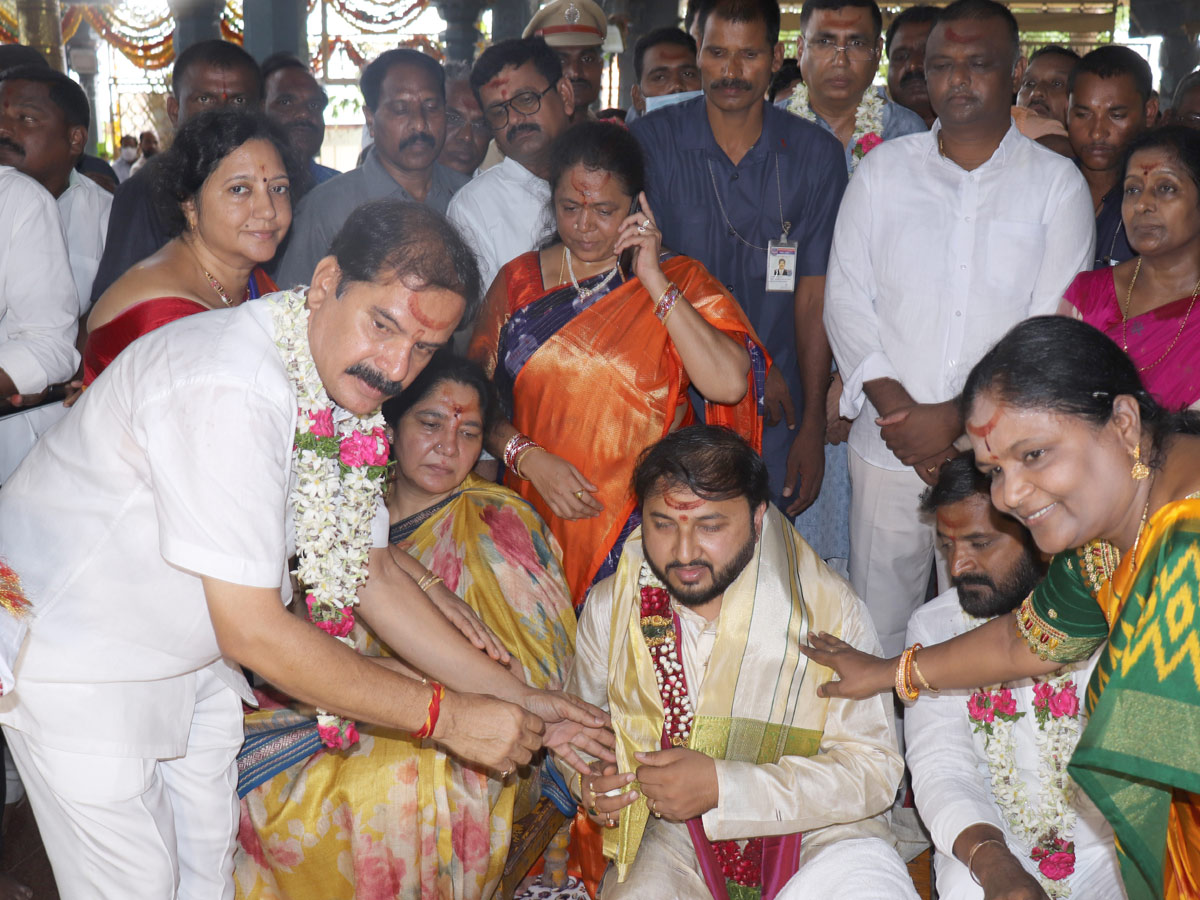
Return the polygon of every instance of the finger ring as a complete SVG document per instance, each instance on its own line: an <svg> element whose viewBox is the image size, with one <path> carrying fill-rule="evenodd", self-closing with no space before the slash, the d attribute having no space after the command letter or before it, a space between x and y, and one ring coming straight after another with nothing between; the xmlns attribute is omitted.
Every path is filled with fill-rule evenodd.
<svg viewBox="0 0 1200 900"><path fill-rule="evenodd" d="M581 501L585 492L582 490L578 490L574 492L574 496Z"/></svg>
<svg viewBox="0 0 1200 900"><path fill-rule="evenodd" d="M927 468L927 473L931 474L935 472L937 467L935 466L931 466Z"/></svg>
<svg viewBox="0 0 1200 900"><path fill-rule="evenodd" d="M642 225L638 225L636 230L640 233L644 234L647 229L645 224L640 224Z"/></svg>
<svg viewBox="0 0 1200 900"><path fill-rule="evenodd" d="M514 767L510 766L504 770L501 774L501 779L507 778L513 772L513 768Z"/></svg>
<svg viewBox="0 0 1200 900"><path fill-rule="evenodd" d="M652 223L648 218L642 222L641 227L644 229L649 228Z"/></svg>
<svg viewBox="0 0 1200 900"><path fill-rule="evenodd" d="M594 805L592 805L587 808L588 815L597 819L600 815L599 811Z"/></svg>
<svg viewBox="0 0 1200 900"><path fill-rule="evenodd" d="M605 816L606 822L608 827L614 827L615 824L610 813L606 813Z"/></svg>

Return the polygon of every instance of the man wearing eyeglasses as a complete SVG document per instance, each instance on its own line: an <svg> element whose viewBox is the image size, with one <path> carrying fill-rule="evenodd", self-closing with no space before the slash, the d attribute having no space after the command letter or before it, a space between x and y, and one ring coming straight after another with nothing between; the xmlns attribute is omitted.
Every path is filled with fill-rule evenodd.
<svg viewBox="0 0 1200 900"><path fill-rule="evenodd" d="M446 63L446 140L438 160L443 165L470 177L474 175L482 163L488 151L491 133L484 118L482 110L469 84L470 65L460 62Z"/></svg>
<svg viewBox="0 0 1200 900"><path fill-rule="evenodd" d="M882 14L875 0L806 0L801 10L801 35L798 40L797 53L805 90L796 90L790 99L789 111L815 122L833 134L844 147L848 171L852 173L857 162L877 141L890 139L927 130L923 120L914 112L888 99L882 89L873 89L871 85L880 63L882 48Z"/></svg>
<svg viewBox="0 0 1200 900"><path fill-rule="evenodd" d="M505 160L476 176L451 202L448 215L476 252L483 284L489 286L502 265L539 245L552 229L547 214L551 192L547 181L550 144L568 127L575 105L573 87L565 77L558 55L540 37L506 40L487 49L474 64L469 82L495 141Z"/></svg>
<svg viewBox="0 0 1200 900"><path fill-rule="evenodd" d="M276 281L283 288L306 284L320 259L327 255L333 238L354 209L367 202L389 198L419 202L445 215L452 195L468 181L468 177L437 162L446 138L446 103L445 72L436 60L416 50L403 48L386 51L364 68L360 83L364 101L364 111L373 142L362 165L313 189L298 205L287 247L278 268Z"/></svg>

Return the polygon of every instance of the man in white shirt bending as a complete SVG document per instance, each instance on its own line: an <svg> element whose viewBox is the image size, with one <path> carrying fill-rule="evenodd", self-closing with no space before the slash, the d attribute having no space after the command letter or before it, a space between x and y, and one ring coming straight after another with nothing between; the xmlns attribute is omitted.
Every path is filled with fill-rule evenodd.
<svg viewBox="0 0 1200 900"><path fill-rule="evenodd" d="M189 317L146 334L105 370L59 425L46 434L0 491L0 555L20 580L25 600L10 595L0 612L0 722L22 776L63 900L131 897L230 900L237 815L235 755L242 742L242 701L254 702L240 668L244 665L296 698L340 716L416 732L502 775L525 763L543 741L542 716L592 716L563 698L530 690L469 644L431 602L432 581L386 543L386 516L370 468L387 460L375 414L383 400L408 385L479 297L478 274L461 240L441 216L421 205L383 199L353 212L314 272L306 296L283 291L241 306ZM423 683L361 657L331 635L346 633L356 611L412 666L445 683ZM309 568L307 603L321 630L284 609L291 590L286 563L295 549ZM353 741L345 721L322 736L330 743Z"/></svg>
<svg viewBox="0 0 1200 900"><path fill-rule="evenodd" d="M447 214L476 253L485 292L505 263L538 246L552 231L552 219L549 215L550 189L547 181L550 144L567 128L574 105L573 87L563 74L559 57L540 37L504 41L485 50L472 69L470 83L499 149L506 155L503 161L476 176L452 198Z"/></svg>
<svg viewBox="0 0 1200 900"><path fill-rule="evenodd" d="M986 897L1032 898L1069 896L1094 900L1125 900L1111 830L1100 812L1081 790L1057 788L1055 772L1063 773L1086 720L1080 707L1096 658L1050 677L925 696L905 713L906 751L917 807L934 841L937 890L941 900L982 900ZM954 586L918 610L909 621L907 640L928 646L954 637L1015 609L1045 575L1045 565L1028 532L1013 518L999 514L991 504L989 479L976 469L972 453L942 465L937 482L922 498L923 511L935 518L937 538ZM1020 784L997 792L1010 766L1016 770Z"/></svg>
<svg viewBox="0 0 1200 900"><path fill-rule="evenodd" d="M849 437L851 494L849 577L871 612L885 655L900 653L908 616L924 600L933 554L933 531L918 521L918 496L954 451L964 428L954 400L972 366L1010 327L1028 316L1054 312L1066 286L1092 259L1094 224L1087 186L1071 162L1022 136L1010 122L1012 80L1019 58L1017 24L1009 10L992 0L959 0L946 8L930 34L925 62L929 92L939 119L930 132L903 137L877 147L861 161L839 209L826 284L824 319L842 380L841 414L855 420Z"/></svg>

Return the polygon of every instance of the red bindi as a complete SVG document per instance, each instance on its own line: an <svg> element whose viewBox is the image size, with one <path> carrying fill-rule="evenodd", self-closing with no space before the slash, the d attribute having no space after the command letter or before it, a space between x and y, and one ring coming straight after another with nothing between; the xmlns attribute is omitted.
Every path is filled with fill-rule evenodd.
<svg viewBox="0 0 1200 900"><path fill-rule="evenodd" d="M948 26L945 30L946 39L956 43L971 43L974 39L972 36L955 31L953 28Z"/></svg>
<svg viewBox="0 0 1200 900"><path fill-rule="evenodd" d="M453 319L442 321L434 320L421 310L417 302L417 295L413 294L408 299L408 309L415 320L420 324L427 328L435 330L441 330L453 324Z"/></svg>
<svg viewBox="0 0 1200 900"><path fill-rule="evenodd" d="M984 441L986 449L991 452L989 436L996 426L1001 413L998 408L992 418L982 426L973 426L969 424L966 427L968 434L978 437Z"/></svg>
<svg viewBox="0 0 1200 900"><path fill-rule="evenodd" d="M1147 177L1152 170L1153 170L1153 166L1143 166L1142 171L1143 177Z"/></svg>

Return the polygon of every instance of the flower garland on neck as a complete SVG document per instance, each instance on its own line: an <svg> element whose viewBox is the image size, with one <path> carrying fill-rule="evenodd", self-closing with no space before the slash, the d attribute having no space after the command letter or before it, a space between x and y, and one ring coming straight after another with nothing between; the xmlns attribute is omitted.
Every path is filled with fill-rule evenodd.
<svg viewBox="0 0 1200 900"><path fill-rule="evenodd" d="M850 168L852 174L860 160L871 150L883 142L883 115L887 103L872 86L866 90L856 110L854 131L851 140L852 150ZM816 122L818 114L811 108L808 87L802 83L798 83L794 89L787 108L789 112L812 122Z"/></svg>
<svg viewBox="0 0 1200 900"><path fill-rule="evenodd" d="M654 574L647 563L643 561L639 574L641 629L651 657L664 710L664 733L672 747L687 747L694 718L694 711L678 640L678 617L671 608L669 592ZM763 841L760 837L741 842L729 840L710 842L720 865L730 900L756 900L761 897Z"/></svg>
<svg viewBox="0 0 1200 900"><path fill-rule="evenodd" d="M311 355L308 338L309 314L303 294L284 291L271 300L275 342L297 394L298 415L293 452L295 484L289 499L293 508L298 566L294 574L305 589L308 618L319 628L351 646L355 644L349 636L355 623L352 607L357 601L357 591L368 577L368 557L372 544L372 523L381 498L389 463L389 446L379 412L361 418L337 409L327 394ZM318 730L323 742L332 749L348 747L359 739L354 723L318 710Z"/></svg>
<svg viewBox="0 0 1200 900"><path fill-rule="evenodd" d="M1027 714L1016 710L1016 701L1009 688L981 689L967 699L967 711L975 732L983 734L993 796L1013 835L1028 848L1038 867L1038 881L1051 900L1064 900L1071 895L1070 877L1075 867L1074 829L1078 815L1071 801L1076 788L1066 769L1081 732L1080 707L1072 671L1034 682L1033 712L1037 723L1035 737L1038 760L1038 793L1035 802L1030 802L1027 787L1018 770L1014 724Z"/></svg>

